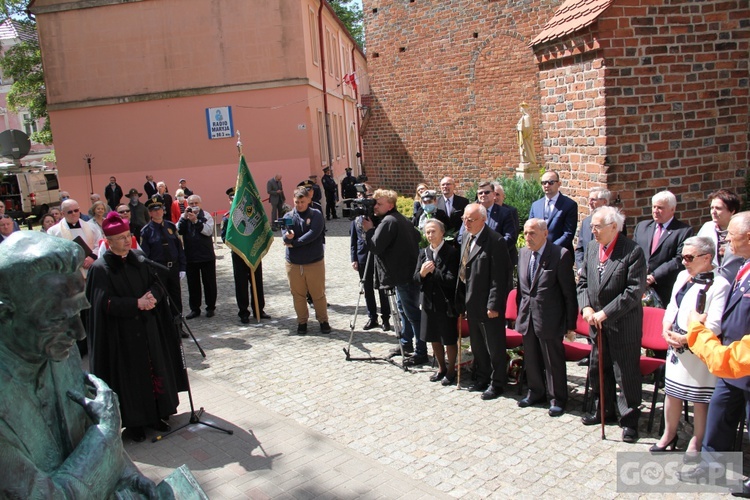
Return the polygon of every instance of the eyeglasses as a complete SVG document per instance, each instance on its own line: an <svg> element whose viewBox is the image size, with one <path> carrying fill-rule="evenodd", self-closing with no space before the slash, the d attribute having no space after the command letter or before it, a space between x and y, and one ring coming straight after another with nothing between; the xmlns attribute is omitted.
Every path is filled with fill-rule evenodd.
<svg viewBox="0 0 750 500"><path fill-rule="evenodd" d="M541 184L544 185L554 185L554 184L559 181L553 180L544 180L546 181L541 181Z"/></svg>
<svg viewBox="0 0 750 500"><path fill-rule="evenodd" d="M74 213L79 213L80 211L80 209L72 209L67 211L66 214L70 215Z"/></svg>
<svg viewBox="0 0 750 500"><path fill-rule="evenodd" d="M465 223L469 223L470 224L479 221L483 220L477 218L477 219L466 217L462 217L462 219Z"/></svg>
<svg viewBox="0 0 750 500"><path fill-rule="evenodd" d="M480 195L486 195L494 192L490 190L484 190L482 191L478 191L477 194Z"/></svg>
<svg viewBox="0 0 750 500"><path fill-rule="evenodd" d="M128 209L129 210L119 210L118 213L121 214L129 213L132 212Z"/></svg>
<svg viewBox="0 0 750 500"><path fill-rule="evenodd" d="M688 254L684 254L680 257L686 262L689 263L693 262L695 258L706 255L708 255L707 253L703 253L703 254L694 255Z"/></svg>
<svg viewBox="0 0 750 500"><path fill-rule="evenodd" d="M590 227L592 231L600 231L608 226L612 225L614 223L609 223L611 224L601 224L591 225Z"/></svg>

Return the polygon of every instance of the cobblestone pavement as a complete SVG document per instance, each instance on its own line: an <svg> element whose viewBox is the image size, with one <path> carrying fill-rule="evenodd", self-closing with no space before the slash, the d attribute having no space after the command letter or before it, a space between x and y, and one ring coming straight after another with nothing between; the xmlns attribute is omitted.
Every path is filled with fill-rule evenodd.
<svg viewBox="0 0 750 500"><path fill-rule="evenodd" d="M199 317L188 322L208 357L203 360L190 340L184 345L195 392L195 405L207 407L207 420L236 430L231 437L209 428L194 425L158 443L125 444L140 467L153 478L161 478L180 463L187 463L212 498L422 498L488 498L562 496L616 498L616 452L646 451L657 440L661 402L652 433L645 430L652 386L644 387L644 409L638 445L622 444L620 428L608 425L604 442L597 427L584 427L580 422L585 370L569 363L569 385L572 395L567 414L553 420L542 407L518 409L519 396L511 385L498 400L481 401L478 394L428 382L432 369L428 365L406 372L384 361L347 361L344 353L359 292L358 274L350 267L347 219L328 222L326 269L331 335L322 335L312 313L307 336L296 336L296 322L284 270L283 247L278 236L263 262L266 310L274 319L242 326L236 314L230 255L224 245L217 245L219 294L216 318ZM381 357L397 345L393 332L360 330L367 318L363 298L351 355ZM186 421L186 413L173 418L173 424ZM680 429L682 446L690 426ZM179 411L189 411L186 395Z"/></svg>

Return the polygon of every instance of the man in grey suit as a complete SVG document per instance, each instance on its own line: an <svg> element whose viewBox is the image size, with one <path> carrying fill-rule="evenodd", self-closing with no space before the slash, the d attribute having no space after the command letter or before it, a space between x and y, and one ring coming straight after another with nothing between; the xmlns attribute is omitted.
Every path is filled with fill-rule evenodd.
<svg viewBox="0 0 750 500"><path fill-rule="evenodd" d="M267 182L267 192L269 196L269 201L271 205L271 222L273 230L278 230L276 220L283 215L283 205L285 200L285 196L283 191L283 187L281 182L282 176L278 173Z"/></svg>
<svg viewBox="0 0 750 500"><path fill-rule="evenodd" d="M578 310L575 278L573 270L573 258L568 250L547 241L547 225L543 219L529 219L524 226L524 236L527 247L520 250L517 287L518 315L515 329L523 334L524 362L529 389L527 395L517 403L520 408L547 401L545 390L550 402L549 415L555 417L563 415L568 398L566 365L563 338L566 332L575 328Z"/></svg>
<svg viewBox="0 0 750 500"><path fill-rule="evenodd" d="M682 262L682 249L684 241L693 234L692 228L675 217L676 197L670 191L662 191L652 196L652 220L639 222L635 229L633 239L641 248L647 259L647 285L654 290L665 307L670 299L673 286L680 271L684 269Z"/></svg>
<svg viewBox="0 0 750 500"><path fill-rule="evenodd" d="M619 235L624 223L624 216L614 207L605 206L597 209L593 214L591 227L594 239L587 247L584 262L584 271L578 279L578 300L583 318L591 327L591 336L596 338L597 328L601 328L603 351L600 355L596 341L592 347L589 375L593 393L598 396L600 385L598 363L602 361L604 368L604 402L597 401L594 414L582 416L583 425L597 425L601 423L598 405L604 404L606 421L616 420L615 405L615 383L621 388L617 398L623 442L634 443L639 438L637 429L642 397L641 375L639 370L643 312L641 301L646 279L646 264L643 252L633 241Z"/></svg>
<svg viewBox="0 0 750 500"><path fill-rule="evenodd" d="M481 399L488 400L497 398L502 392L507 379L506 360L506 346L504 321L508 287L508 274L510 270L510 262L505 241L499 234L491 230L486 224L487 217L486 210L481 204L475 203L467 206L464 211L463 220L465 231L462 245L456 296L457 308L467 317L477 379L470 391L482 392Z"/></svg>

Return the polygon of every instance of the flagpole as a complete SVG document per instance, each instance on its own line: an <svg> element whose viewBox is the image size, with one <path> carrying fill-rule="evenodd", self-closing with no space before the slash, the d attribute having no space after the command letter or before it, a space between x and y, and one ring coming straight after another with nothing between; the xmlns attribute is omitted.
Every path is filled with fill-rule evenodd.
<svg viewBox="0 0 750 500"><path fill-rule="evenodd" d="M237 130L237 142L238 156L242 157L242 149L241 134L239 130Z"/></svg>

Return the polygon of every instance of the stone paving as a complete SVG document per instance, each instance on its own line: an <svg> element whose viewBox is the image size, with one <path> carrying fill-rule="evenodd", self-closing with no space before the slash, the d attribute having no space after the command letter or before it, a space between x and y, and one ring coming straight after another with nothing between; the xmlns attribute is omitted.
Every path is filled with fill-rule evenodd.
<svg viewBox="0 0 750 500"><path fill-rule="evenodd" d="M572 395L567 414L553 420L542 407L519 409L516 388L508 385L504 395L495 401L481 401L478 394L429 382L430 366L405 371L385 361L347 361L344 353L359 292L358 274L350 268L347 219L328 222L326 269L331 335L322 335L312 313L307 336L296 336L296 322L284 270L283 247L278 237L263 262L266 310L274 319L242 326L236 315L230 256L224 245L217 245L219 296L216 318L199 317L188 323L208 356L203 360L190 340L185 345L196 405L207 409L206 421L234 429L233 437L203 426L191 426L157 443L125 443L138 465L153 479L163 478L174 467L187 462L211 498L441 498L490 498L560 496L611 498L620 496L616 490L616 459L619 451L646 451L657 439L661 402L652 434L645 429L652 386L645 386L640 442L633 446L621 442L620 428L608 425L604 442L597 427L584 427L580 422L585 369L569 364L569 385ZM363 298L351 355L381 357L397 345L393 332L360 330L367 318ZM173 418L173 425L187 420L187 395L182 395L181 414ZM681 445L691 428L683 423Z"/></svg>

